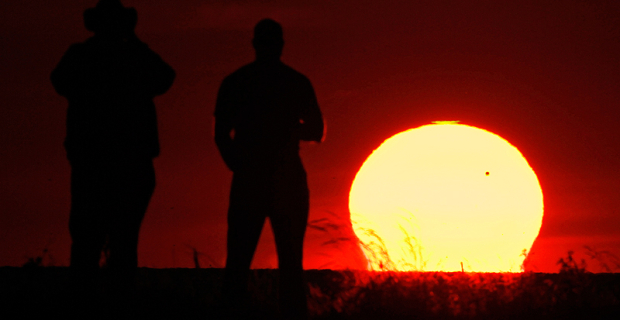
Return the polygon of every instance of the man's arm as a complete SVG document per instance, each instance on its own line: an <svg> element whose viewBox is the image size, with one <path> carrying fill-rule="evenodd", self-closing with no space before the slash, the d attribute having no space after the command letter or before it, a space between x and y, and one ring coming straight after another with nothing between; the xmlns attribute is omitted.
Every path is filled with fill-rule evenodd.
<svg viewBox="0 0 620 320"><path fill-rule="evenodd" d="M81 51L81 44L74 44L65 53L56 67L51 74L50 79L55 89L58 94L65 97L72 96L79 90L78 87L80 83L78 66L75 66Z"/></svg>
<svg viewBox="0 0 620 320"><path fill-rule="evenodd" d="M176 75L175 71L156 53L149 48L146 44L141 41L134 35L131 39L130 43L136 51L135 60L133 64L136 69L137 73L141 75L140 83L141 83L148 96L155 96L163 94L171 87Z"/></svg>
<svg viewBox="0 0 620 320"><path fill-rule="evenodd" d="M223 119L216 117L215 120L215 142L222 157L224 161L227 166L231 171L235 171L236 167L236 158L234 144L233 140L230 135L233 130L233 127L230 121L227 121Z"/></svg>
<svg viewBox="0 0 620 320"><path fill-rule="evenodd" d="M215 142L222 157L225 163L231 171L235 172L237 158L233 138L230 136L234 129L230 108L232 107L231 95L228 82L224 80L219 90L216 103L215 114Z"/></svg>
<svg viewBox="0 0 620 320"><path fill-rule="evenodd" d="M299 133L299 137L301 140L308 141L322 142L324 139L325 127L321 112L319 108L315 93L311 84L308 80L305 90L303 105L300 121Z"/></svg>

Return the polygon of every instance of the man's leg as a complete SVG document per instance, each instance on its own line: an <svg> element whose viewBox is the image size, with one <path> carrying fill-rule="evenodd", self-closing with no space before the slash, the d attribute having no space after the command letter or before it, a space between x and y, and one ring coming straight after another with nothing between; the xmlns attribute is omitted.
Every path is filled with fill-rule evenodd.
<svg viewBox="0 0 620 320"><path fill-rule="evenodd" d="M138 257L137 252L140 227L155 187L155 176L152 161L148 160L143 163L119 167L112 175L108 187L115 191L110 198L110 213L109 240L108 244L110 254L107 263L108 268L120 283L130 284L133 280L138 263Z"/></svg>
<svg viewBox="0 0 620 320"><path fill-rule="evenodd" d="M98 166L73 166L71 174L71 210L69 220L69 229L72 241L70 263L71 276L68 289L67 308L70 317L85 318L92 316L92 310L96 310L99 299L97 294L99 275L99 265L102 249L106 236L104 224L105 208L106 204L105 199L107 194L101 184L101 174Z"/></svg>
<svg viewBox="0 0 620 320"><path fill-rule="evenodd" d="M242 313L249 303L249 296L247 291L249 271L251 263L265 220L264 205L265 201L264 186L260 186L257 179L242 177L235 175L232 182L228 215L227 255L223 293L226 306L230 311Z"/></svg>
<svg viewBox="0 0 620 320"><path fill-rule="evenodd" d="M106 229L108 233L108 255L105 272L106 278L104 283L107 288L103 297L103 301L106 306L107 316L111 318L121 316L132 317L135 302L133 298L135 287L135 279L138 263L138 243L140 227L155 187L155 176L152 161L148 160L142 163L128 164L121 164L112 166L105 180L107 189L111 190L107 200L108 206Z"/></svg>
<svg viewBox="0 0 620 320"><path fill-rule="evenodd" d="M309 196L305 173L302 168L288 174L280 182L275 193L274 205L275 209L270 218L274 233L279 261L280 277L280 309L285 319L307 319L307 309L306 290L303 275L303 243L307 224L309 209Z"/></svg>
<svg viewBox="0 0 620 320"><path fill-rule="evenodd" d="M74 272L81 276L88 274L94 276L99 267L101 252L105 239L105 234L103 226L103 217L105 213L105 203L102 203L106 197L106 192L102 187L97 168L81 166L72 168L71 179L71 209L69 221L69 229L72 240L70 265Z"/></svg>

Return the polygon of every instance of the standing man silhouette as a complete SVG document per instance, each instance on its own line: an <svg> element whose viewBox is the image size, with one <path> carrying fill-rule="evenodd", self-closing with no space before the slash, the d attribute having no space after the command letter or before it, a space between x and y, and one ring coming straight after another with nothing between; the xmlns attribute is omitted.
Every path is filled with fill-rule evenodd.
<svg viewBox="0 0 620 320"><path fill-rule="evenodd" d="M152 159L159 155L159 147L156 114L153 98L166 92L172 84L176 74L173 69L136 37L134 30L137 20L137 11L133 8L126 8L117 0L100 0L95 8L87 9L84 13L85 27L95 35L82 43L72 44L50 77L57 92L68 99L66 149L71 168L71 207L69 227L72 240L70 265L78 279L92 281L98 272L102 250L107 247L109 256L105 263L118 283L130 283L137 267L137 250L139 229L155 186L155 176Z"/></svg>
<svg viewBox="0 0 620 320"><path fill-rule="evenodd" d="M265 219L269 217L274 233L280 270L280 310L286 319L302 319L307 317L307 309L302 262L303 241L307 223L309 207L309 196L305 172L299 153L300 140L322 142L324 125L312 85L305 76L282 63L280 59L284 42L281 25L271 19L264 19L255 26L253 44L256 54L256 61L242 67L224 79L219 90L215 111L215 140L224 161L233 174L228 215L227 258L224 285L224 293L229 309L238 310L237 306L247 304L248 273Z"/></svg>

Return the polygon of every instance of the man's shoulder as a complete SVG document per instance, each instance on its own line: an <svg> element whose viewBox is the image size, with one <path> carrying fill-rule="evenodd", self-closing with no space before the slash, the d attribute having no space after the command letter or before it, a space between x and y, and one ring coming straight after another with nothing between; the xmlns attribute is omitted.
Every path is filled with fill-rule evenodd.
<svg viewBox="0 0 620 320"><path fill-rule="evenodd" d="M266 71L264 67L254 61L243 66L239 68L227 76L225 79L229 79L244 78L250 75ZM281 62L277 64L275 69L289 77L295 77L299 79L308 80L308 79L305 75L289 66ZM271 70L271 67L266 68Z"/></svg>
<svg viewBox="0 0 620 320"><path fill-rule="evenodd" d="M288 76L292 78L296 78L295 80L306 82L310 82L308 78L305 75L289 66L283 63L282 62L282 67L284 71L284 72L288 73Z"/></svg>
<svg viewBox="0 0 620 320"><path fill-rule="evenodd" d="M254 66L253 68L253 63L249 63L245 65L244 65L228 75L224 78L224 81L230 81L246 77L247 75L253 72Z"/></svg>
<svg viewBox="0 0 620 320"><path fill-rule="evenodd" d="M74 43L70 45L66 52L69 53L78 53L86 51L88 48L89 47L88 40L85 40L87 41Z"/></svg>
<svg viewBox="0 0 620 320"><path fill-rule="evenodd" d="M87 55L95 53L99 51L97 40L93 36L83 41L71 44L65 54L72 56L81 55Z"/></svg>
<svg viewBox="0 0 620 320"><path fill-rule="evenodd" d="M265 68L266 67L255 62L251 62L239 68L224 78L221 84L221 89L226 90L230 90L234 88L239 88L251 85L258 81L264 81L263 74L266 73L271 74L291 85L301 88L311 89L312 85L309 79L304 74L283 63L279 63L278 66Z"/></svg>
<svg viewBox="0 0 620 320"><path fill-rule="evenodd" d="M72 46L74 46L77 48L84 50L89 48L93 48L98 47L101 45L101 41L98 37L94 36L92 36L81 42L74 43Z"/></svg>

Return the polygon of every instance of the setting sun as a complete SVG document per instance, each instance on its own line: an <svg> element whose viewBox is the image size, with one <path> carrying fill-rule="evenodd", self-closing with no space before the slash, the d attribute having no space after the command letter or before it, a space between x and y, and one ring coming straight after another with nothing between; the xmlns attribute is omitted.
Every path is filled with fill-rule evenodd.
<svg viewBox="0 0 620 320"><path fill-rule="evenodd" d="M540 229L543 215L543 200L542 191L535 173L521 153L506 140L486 130L453 122L436 122L399 133L384 141L368 158L357 173L350 190L349 205L353 227L368 261L368 268L375 270L465 271L486 272L518 272L525 257L524 252L529 251Z"/></svg>

